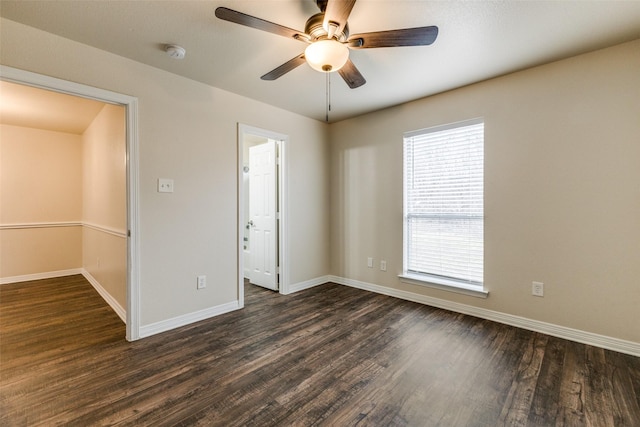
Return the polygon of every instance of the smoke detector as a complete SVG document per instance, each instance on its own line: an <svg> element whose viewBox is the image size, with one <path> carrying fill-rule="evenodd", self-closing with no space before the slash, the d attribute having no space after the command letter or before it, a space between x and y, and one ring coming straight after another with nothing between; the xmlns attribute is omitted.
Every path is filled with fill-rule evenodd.
<svg viewBox="0 0 640 427"><path fill-rule="evenodd" d="M186 51L183 47L176 45L170 44L165 46L165 51L167 55L174 59L182 59L185 57Z"/></svg>

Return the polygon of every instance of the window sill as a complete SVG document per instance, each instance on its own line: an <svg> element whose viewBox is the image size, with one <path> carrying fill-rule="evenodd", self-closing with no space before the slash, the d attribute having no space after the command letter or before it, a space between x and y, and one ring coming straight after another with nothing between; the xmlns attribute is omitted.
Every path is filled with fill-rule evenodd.
<svg viewBox="0 0 640 427"><path fill-rule="evenodd" d="M488 298L489 292L476 286L468 285L451 280L407 274L402 274L398 276L403 283L418 285L440 290L467 295L479 298Z"/></svg>

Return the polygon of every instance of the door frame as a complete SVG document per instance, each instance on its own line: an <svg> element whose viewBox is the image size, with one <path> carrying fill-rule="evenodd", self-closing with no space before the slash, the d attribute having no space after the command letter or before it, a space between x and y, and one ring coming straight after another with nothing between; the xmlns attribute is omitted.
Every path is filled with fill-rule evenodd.
<svg viewBox="0 0 640 427"><path fill-rule="evenodd" d="M6 66L0 64L0 79L5 81L95 100L106 103L125 106L126 113L126 145L125 149L126 157L127 213L127 285L126 318L126 339L131 342L140 339L140 311L141 303L140 299L139 240L139 199L138 112L138 99L130 96L31 72Z"/></svg>
<svg viewBox="0 0 640 427"><path fill-rule="evenodd" d="M287 151L289 140L288 135L244 124L238 123L237 139L238 161L237 168L238 172L237 227L238 302L240 307L244 307L244 259L243 255L244 219L244 199L245 195L243 181L244 151L244 135L252 135L277 140L279 158L277 193L279 218L278 231L278 255L279 277L279 294L289 294L289 271L288 216L288 172Z"/></svg>

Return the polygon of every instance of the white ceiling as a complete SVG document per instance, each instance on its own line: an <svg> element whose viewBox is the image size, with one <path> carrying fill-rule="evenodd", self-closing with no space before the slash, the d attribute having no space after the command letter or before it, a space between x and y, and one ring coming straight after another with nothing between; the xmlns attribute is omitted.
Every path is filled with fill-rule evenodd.
<svg viewBox="0 0 640 427"><path fill-rule="evenodd" d="M349 89L337 74L332 74L331 86L332 122L434 94L519 70L640 38L640 1L497 1L357 0L348 22L352 33L435 25L439 27L438 40L430 46L351 50L351 58L368 82L358 89ZM5 18L19 22L223 89L319 120L325 120L325 76L304 65L274 81L261 81L260 76L303 52L306 44L217 19L214 14L216 7L224 6L302 31L307 18L319 11L313 0L157 1L18 1L2 0L0 14ZM162 49L167 43L179 44L187 50L186 58L180 61L169 58Z"/></svg>
<svg viewBox="0 0 640 427"><path fill-rule="evenodd" d="M105 105L101 102L60 93L12 83L0 80L0 123L10 125L48 130L69 133L80 135L85 131Z"/></svg>

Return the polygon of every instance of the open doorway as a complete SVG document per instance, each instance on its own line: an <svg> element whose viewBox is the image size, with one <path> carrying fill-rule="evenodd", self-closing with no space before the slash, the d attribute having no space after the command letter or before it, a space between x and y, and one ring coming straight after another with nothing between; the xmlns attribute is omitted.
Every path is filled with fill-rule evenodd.
<svg viewBox="0 0 640 427"><path fill-rule="evenodd" d="M287 237L287 176L286 151L288 136L275 132L240 124L238 131L238 148L239 168L238 186L239 190L238 209L238 233L239 239L238 262L238 285L240 306L244 306L244 288L245 278L249 282L284 294L288 293Z"/></svg>
<svg viewBox="0 0 640 427"><path fill-rule="evenodd" d="M124 132L125 146L122 151L122 160L126 192L123 206L126 211L126 223L123 230L116 230L80 220L76 222L83 228L88 228L89 233L105 233L114 236L120 234L126 248L126 304L125 313L119 313L124 318L126 325L126 338L131 341L139 338L139 310L138 249L138 196L137 115L137 99L132 97L87 86L8 67L0 66L0 76L3 81L20 85L97 101L104 103L106 107L113 107L113 112L124 111ZM71 226L65 223L52 225ZM107 260L95 259L99 263ZM49 227L53 224L43 224Z"/></svg>

